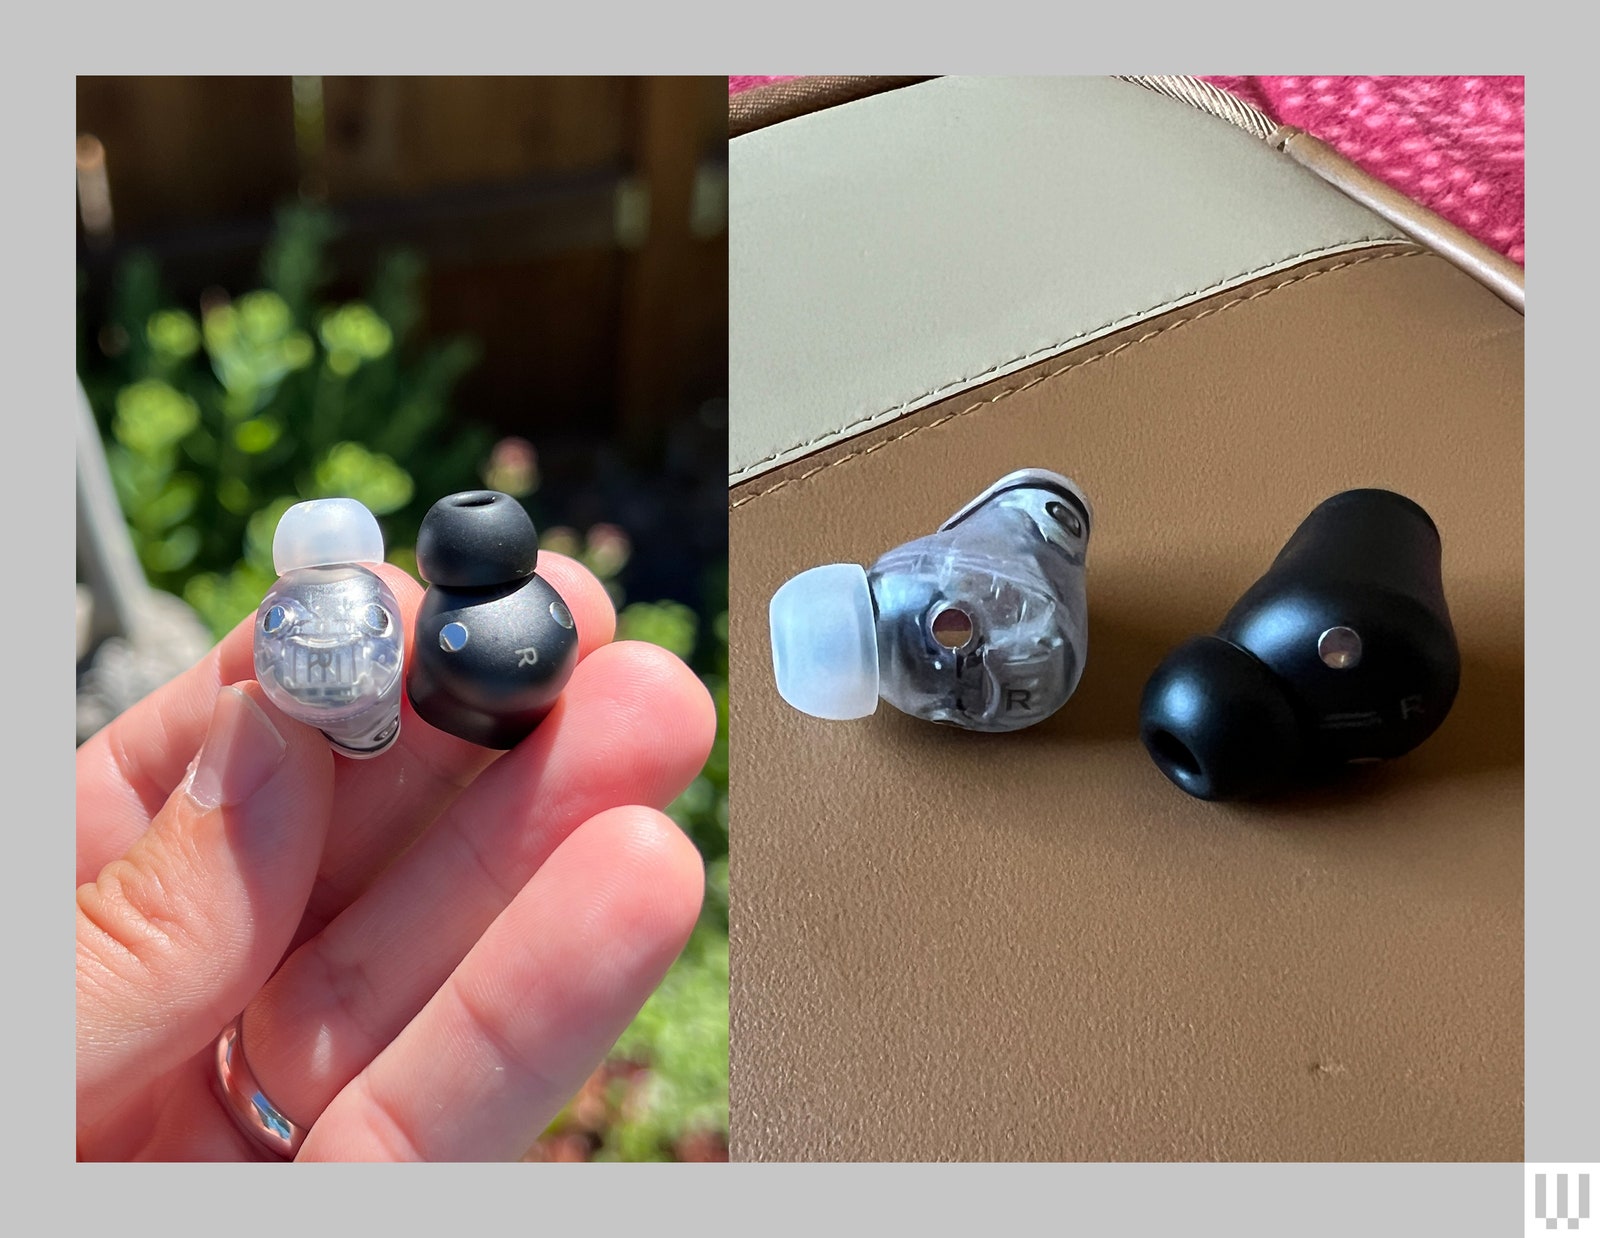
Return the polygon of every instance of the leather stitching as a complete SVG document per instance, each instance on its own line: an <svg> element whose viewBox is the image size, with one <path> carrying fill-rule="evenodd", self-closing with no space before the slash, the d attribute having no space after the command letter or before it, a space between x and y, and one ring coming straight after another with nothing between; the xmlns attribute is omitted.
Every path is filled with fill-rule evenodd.
<svg viewBox="0 0 1600 1238"><path fill-rule="evenodd" d="M1426 256L1430 250L1412 249L1365 255L1288 277L1247 294L1172 321L1161 327L1120 343L1106 350L1039 375L1016 387L1009 388L931 421L917 425L901 433L835 459L730 503L731 510L853 460L861 458L923 431L935 428L1047 381L1113 356L1129 348L1189 324L1255 300L1286 287L1343 269L1370 262L1398 258Z"/></svg>
<svg viewBox="0 0 1600 1238"><path fill-rule="evenodd" d="M1242 280L1253 279L1286 263L1321 257L1344 251L1353 245L1381 243L1405 243L1406 237L1396 234L1355 238L1293 254L1245 272L1233 274L1205 287L1195 289L1152 306L1123 315L1022 355L998 362L980 371L951 380L889 408L873 413L809 439L791 444L741 467L729 476L736 480L792 451L813 447L885 419L891 419L930 397L940 396L970 383L986 380L1002 369L1021 363L1030 364L1090 336L1124 327L1149 316L1167 312L1180 302L1213 293Z"/></svg>

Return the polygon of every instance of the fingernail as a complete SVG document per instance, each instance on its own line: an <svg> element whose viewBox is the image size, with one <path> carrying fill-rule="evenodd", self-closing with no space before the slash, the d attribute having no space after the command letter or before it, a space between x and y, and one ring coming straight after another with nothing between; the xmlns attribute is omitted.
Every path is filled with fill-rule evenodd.
<svg viewBox="0 0 1600 1238"><path fill-rule="evenodd" d="M203 809L237 805L259 790L282 762L287 745L264 711L247 695L235 687L224 687L218 695L209 729L188 788L189 797Z"/></svg>

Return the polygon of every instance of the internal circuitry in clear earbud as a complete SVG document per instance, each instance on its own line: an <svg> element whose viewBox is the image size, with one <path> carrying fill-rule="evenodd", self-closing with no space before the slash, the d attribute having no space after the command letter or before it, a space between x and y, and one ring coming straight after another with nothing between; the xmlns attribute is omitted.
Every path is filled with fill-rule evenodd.
<svg viewBox="0 0 1600 1238"><path fill-rule="evenodd" d="M274 561L280 577L259 605L255 621L254 658L257 681L275 705L290 716L320 729L341 753L356 757L375 756L393 744L399 732L404 638L398 605L387 585L363 564L382 561L382 539L372 514L354 500L332 499L297 504L282 517L274 542Z"/></svg>

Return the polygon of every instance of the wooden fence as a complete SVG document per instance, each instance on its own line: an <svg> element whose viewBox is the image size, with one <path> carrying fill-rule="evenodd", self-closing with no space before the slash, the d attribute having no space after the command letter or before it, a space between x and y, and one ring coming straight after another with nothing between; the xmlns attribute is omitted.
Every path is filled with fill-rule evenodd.
<svg viewBox="0 0 1600 1238"><path fill-rule="evenodd" d="M247 289L277 205L296 198L328 204L343 227L333 255L350 292L378 252L403 245L428 263L429 333L470 332L484 344L484 361L459 392L463 404L501 430L535 436L581 434L639 441L707 399L727 394L726 91L725 78L417 78L79 77L77 83L80 197L79 250L93 296L102 296L118 258L135 245L155 252L171 290L193 304L205 286Z"/></svg>

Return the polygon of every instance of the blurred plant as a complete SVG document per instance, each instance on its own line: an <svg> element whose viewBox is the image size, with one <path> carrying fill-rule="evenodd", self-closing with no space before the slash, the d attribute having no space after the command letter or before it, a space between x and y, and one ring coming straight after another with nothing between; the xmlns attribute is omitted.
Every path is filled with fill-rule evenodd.
<svg viewBox="0 0 1600 1238"><path fill-rule="evenodd" d="M626 531L613 524L601 523L591 527L585 535L565 525L556 525L545 529L540 536L541 549L576 559L594 573L606 589L614 605L621 606L626 593L617 577L632 558L632 543ZM678 607L687 612L691 625L686 645L681 638L655 640L687 659L694 645L693 626L698 620L693 611ZM671 609L676 603L641 604L640 615L652 614L659 608ZM637 639L654 640L654 636L640 634Z"/></svg>
<svg viewBox="0 0 1600 1238"><path fill-rule="evenodd" d="M532 1156L538 1159L569 1159L574 1142L583 1159L606 1161L727 1160L728 1108L728 951L726 930L703 916L678 960L599 1069L549 1130ZM726 906L727 861L725 857L707 866L708 905Z"/></svg>
<svg viewBox="0 0 1600 1238"><path fill-rule="evenodd" d="M613 1051L612 1059L644 1064L596 1160L630 1160L686 1159L684 1148L715 1136L726 1149L728 1126L728 1002L729 960L726 922L728 869L726 856L707 866L707 909L684 951Z"/></svg>
<svg viewBox="0 0 1600 1238"><path fill-rule="evenodd" d="M694 842L707 861L706 894L701 915L685 949L632 1024L619 1039L606 1064L550 1127L535 1154L554 1160L572 1140L585 1141L591 1160L725 1159L728 1133L728 958L727 641L725 566L707 584L708 603L717 608L713 622L703 629L695 610L676 602L631 603L618 614L617 639L649 640L692 662L713 698L718 725L712 751L699 776L666 811Z"/></svg>
<svg viewBox="0 0 1600 1238"><path fill-rule="evenodd" d="M695 609L678 601L632 602L620 607L616 639L651 641L691 663L716 703L717 729L712 751L700 774L667 810L707 860L706 895L701 916L682 954L599 1070L551 1126L533 1155L555 1160L578 1155L597 1160L725 1159L728 1133L728 637L726 563L718 564L705 583L702 610L713 617L706 624ZM624 600L618 577L632 557L632 545L625 531L613 524L596 524L584 534L564 525L549 526L541 535L541 548L578 559L598 576L616 602ZM531 447L525 459L537 470Z"/></svg>
<svg viewBox="0 0 1600 1238"><path fill-rule="evenodd" d="M157 267L149 255L131 255L115 275L110 320L93 333L100 356L80 345L80 375L108 439L107 458L137 551L152 584L184 596L218 637L252 611L273 580L270 536L283 509L304 498L355 497L379 515L394 561L414 572L413 544L423 514L438 495L480 485L479 468L493 441L485 429L451 415L450 392L477 359L477 345L463 338L423 345L411 338L422 316L420 262L407 254L382 261L363 299L332 305L318 303L331 272L324 254L335 227L325 211L295 206L283 211L260 265L264 286L234 298L215 288L201 296L197 315L165 303Z"/></svg>
<svg viewBox="0 0 1600 1238"><path fill-rule="evenodd" d="M490 488L521 498L537 489L540 478L536 451L531 443L521 437L507 437L496 443L485 471L485 484Z"/></svg>

